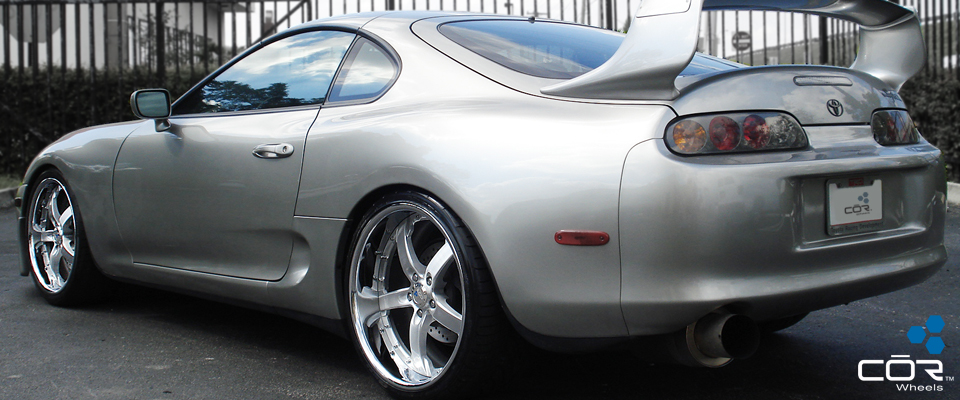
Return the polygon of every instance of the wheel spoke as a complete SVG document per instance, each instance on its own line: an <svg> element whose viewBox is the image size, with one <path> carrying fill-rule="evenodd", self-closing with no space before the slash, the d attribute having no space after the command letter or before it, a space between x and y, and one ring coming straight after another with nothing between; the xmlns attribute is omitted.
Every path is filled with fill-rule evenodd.
<svg viewBox="0 0 960 400"><path fill-rule="evenodd" d="M45 268L45 272L48 271L49 264L50 259L49 255L48 248L45 244L38 242L34 244L34 254L39 255L43 264Z"/></svg>
<svg viewBox="0 0 960 400"><path fill-rule="evenodd" d="M71 240L66 237L62 237L62 247L64 251L65 255L69 255L71 257L75 256L75 243ZM72 257L71 261L72 263Z"/></svg>
<svg viewBox="0 0 960 400"><path fill-rule="evenodd" d="M50 289L55 291L62 287L64 283L56 269L59 266L54 264L50 253L45 246L40 246L41 255L44 265L44 274L46 275L48 283Z"/></svg>
<svg viewBox="0 0 960 400"><path fill-rule="evenodd" d="M60 262L62 258L63 253L62 248L58 246L54 246L49 254L49 264L51 268L55 272L59 270Z"/></svg>
<svg viewBox="0 0 960 400"><path fill-rule="evenodd" d="M451 307L446 301L438 296L436 300L436 308L432 309L431 312L435 320L448 329L454 332L458 335L462 335L462 325L463 327L462 315Z"/></svg>
<svg viewBox="0 0 960 400"><path fill-rule="evenodd" d="M437 278L448 264L455 258L449 242L445 242L443 246L438 250L425 269L425 276L432 276L434 281L437 282Z"/></svg>
<svg viewBox="0 0 960 400"><path fill-rule="evenodd" d="M34 227L33 234L33 238L34 242L49 243L55 243L56 239L58 235L58 232L54 230L39 230Z"/></svg>
<svg viewBox="0 0 960 400"><path fill-rule="evenodd" d="M435 369L431 360L427 352L427 340L429 336L429 326L433 321L433 317L427 313L423 313L421 317L415 312L410 323L409 337L410 345L411 366L414 371L427 377L431 377L435 375Z"/></svg>
<svg viewBox="0 0 960 400"><path fill-rule="evenodd" d="M412 307L412 302L407 298L408 288L404 288L383 295L378 297L379 309L383 311L407 307Z"/></svg>
<svg viewBox="0 0 960 400"><path fill-rule="evenodd" d="M376 292L369 287L363 287L360 291L354 294L354 298L357 317L363 321L363 326L370 327L379 319L380 313L380 309L378 296Z"/></svg>
<svg viewBox="0 0 960 400"><path fill-rule="evenodd" d="M65 241L61 246L59 253L65 264L67 270L71 272L73 265L75 256L73 252L66 244Z"/></svg>
<svg viewBox="0 0 960 400"><path fill-rule="evenodd" d="M50 195L46 208L50 217L50 221L59 227L61 214L58 208L58 200L61 190L59 186L54 189Z"/></svg>
<svg viewBox="0 0 960 400"><path fill-rule="evenodd" d="M406 276L413 282L413 278L414 274L423 275L426 269L417 257L411 238L413 231L414 217L409 217L397 228L396 234L397 252L401 266Z"/></svg>
<svg viewBox="0 0 960 400"><path fill-rule="evenodd" d="M67 227L67 223L73 216L73 210L72 206L70 206L57 218L60 227Z"/></svg>

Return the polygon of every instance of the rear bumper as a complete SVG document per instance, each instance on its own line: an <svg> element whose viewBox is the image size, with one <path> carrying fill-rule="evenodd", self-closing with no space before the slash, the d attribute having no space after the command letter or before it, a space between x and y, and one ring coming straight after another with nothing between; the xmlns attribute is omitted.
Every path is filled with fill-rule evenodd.
<svg viewBox="0 0 960 400"><path fill-rule="evenodd" d="M670 285L678 295L658 301L635 293L625 294L622 307L631 335L637 336L674 332L719 308L723 307L732 312L748 316L758 321L770 320L835 306L894 291L921 283L940 269L946 261L946 250L942 245L932 249L882 260L871 260L855 265L810 274L753 276L704 280L693 283L678 282Z"/></svg>
<svg viewBox="0 0 960 400"><path fill-rule="evenodd" d="M933 275L947 260L943 240L945 209L945 182L938 150L929 145L882 147L873 142L868 127L810 127L811 151L735 156L681 158L670 153L660 140L650 140L634 148L625 162L620 205L620 230L622 281L622 309L630 336L659 334L676 331L720 307L764 321L842 304L915 285ZM884 221L880 231L835 237L827 234L825 184L830 179L861 176L883 179ZM829 134L831 142L816 143ZM838 134L848 140L837 141Z"/></svg>

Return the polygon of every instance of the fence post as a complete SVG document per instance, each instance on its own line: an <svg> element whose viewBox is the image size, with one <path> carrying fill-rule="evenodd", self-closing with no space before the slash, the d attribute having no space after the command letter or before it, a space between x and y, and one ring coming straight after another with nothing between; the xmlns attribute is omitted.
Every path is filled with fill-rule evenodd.
<svg viewBox="0 0 960 400"><path fill-rule="evenodd" d="M162 0L156 2L156 10L155 14L156 22L156 55L157 65L156 63L158 85L162 86L166 84L165 69L165 32L164 15L163 11L164 7L164 1Z"/></svg>
<svg viewBox="0 0 960 400"><path fill-rule="evenodd" d="M605 24L607 29L611 30L615 30L616 27L614 21L614 7L613 0L605 0Z"/></svg>
<svg viewBox="0 0 960 400"><path fill-rule="evenodd" d="M827 23L827 17L819 17L819 23L820 49L820 65L827 65L829 61L829 53Z"/></svg>

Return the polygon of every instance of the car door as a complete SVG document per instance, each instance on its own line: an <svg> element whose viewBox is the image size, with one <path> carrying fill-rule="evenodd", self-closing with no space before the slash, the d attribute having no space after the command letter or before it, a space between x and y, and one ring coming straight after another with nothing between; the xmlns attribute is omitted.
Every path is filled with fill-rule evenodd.
<svg viewBox="0 0 960 400"><path fill-rule="evenodd" d="M170 129L158 132L153 123L145 123L125 140L117 158L114 180L114 196L117 220L122 237L134 263L261 280L278 280L286 273L293 244L292 226L307 132L315 119L342 60L356 35L349 32L323 30L297 33L269 43L243 57L180 99L174 106Z"/></svg>

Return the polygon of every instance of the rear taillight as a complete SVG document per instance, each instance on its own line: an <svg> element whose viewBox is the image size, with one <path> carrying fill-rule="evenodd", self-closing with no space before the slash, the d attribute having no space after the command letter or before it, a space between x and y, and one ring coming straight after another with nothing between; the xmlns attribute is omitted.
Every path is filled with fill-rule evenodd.
<svg viewBox="0 0 960 400"><path fill-rule="evenodd" d="M704 147L706 140L706 133L702 125L696 122L687 120L688 121L681 121L673 125L671 140L672 146L678 151L682 153L695 153Z"/></svg>
<svg viewBox="0 0 960 400"><path fill-rule="evenodd" d="M891 145L914 144L919 142L919 133L908 113L902 110L881 110L874 113L871 120L871 127L875 140L882 145Z"/></svg>
<svg viewBox="0 0 960 400"><path fill-rule="evenodd" d="M769 143L770 136L769 131L769 124L768 126L765 119L756 115L750 115L744 119L743 128L744 139L749 147L756 149L761 149Z"/></svg>
<svg viewBox="0 0 960 400"><path fill-rule="evenodd" d="M718 150L727 151L735 149L740 142L741 134L739 125L731 118L724 116L718 116L711 119L709 127L711 141Z"/></svg>
<svg viewBox="0 0 960 400"><path fill-rule="evenodd" d="M669 125L667 130L666 141L671 150L684 155L701 154L718 154L777 150L805 148L808 144L806 135L799 123L789 114L774 112L756 112L754 113L728 113L717 115L706 115L684 118Z"/></svg>

